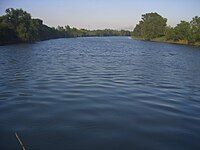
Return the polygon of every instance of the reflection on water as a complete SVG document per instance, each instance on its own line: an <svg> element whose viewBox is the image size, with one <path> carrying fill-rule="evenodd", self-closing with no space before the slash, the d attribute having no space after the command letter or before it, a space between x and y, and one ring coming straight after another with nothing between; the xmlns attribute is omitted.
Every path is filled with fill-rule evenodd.
<svg viewBox="0 0 200 150"><path fill-rule="evenodd" d="M87 38L65 39L50 40L33 44L24 44L0 47L0 149L20 149L17 141L14 136L14 132L17 132L23 140L28 149L45 150L43 149L53 150L57 149L80 150L97 149L101 150L122 149L130 150L137 149L165 149L167 150L200 149L200 49L193 47L159 43L137 41L124 37L110 37L108 38Z"/></svg>

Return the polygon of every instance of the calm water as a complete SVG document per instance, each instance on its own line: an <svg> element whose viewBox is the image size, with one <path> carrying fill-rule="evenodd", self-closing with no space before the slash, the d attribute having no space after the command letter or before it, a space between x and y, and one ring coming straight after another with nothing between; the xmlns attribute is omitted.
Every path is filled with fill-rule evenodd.
<svg viewBox="0 0 200 150"><path fill-rule="evenodd" d="M24 44L0 47L0 150L14 150L21 149L13 133L17 132L26 146L27 150L54 150L58 149L75 150L131 150L135 149L170 150L196 150L200 149L200 48L161 43L145 42L132 40L127 37L111 37L107 38L87 38L65 39L50 40L33 44Z"/></svg>

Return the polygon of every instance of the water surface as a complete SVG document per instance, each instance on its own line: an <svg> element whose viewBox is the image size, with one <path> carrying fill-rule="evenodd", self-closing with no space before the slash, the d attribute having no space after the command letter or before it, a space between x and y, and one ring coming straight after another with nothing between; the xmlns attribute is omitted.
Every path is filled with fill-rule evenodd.
<svg viewBox="0 0 200 150"><path fill-rule="evenodd" d="M135 149L170 150L195 150L200 149L200 49L194 47L160 43L136 41L126 37L108 37L103 38L87 38L59 39L40 42L33 44L23 44L0 47L0 149L5 150L12 150L21 149L13 133L17 132L26 146L27 150L42 150L46 149L51 150L59 149L74 150L131 150Z"/></svg>

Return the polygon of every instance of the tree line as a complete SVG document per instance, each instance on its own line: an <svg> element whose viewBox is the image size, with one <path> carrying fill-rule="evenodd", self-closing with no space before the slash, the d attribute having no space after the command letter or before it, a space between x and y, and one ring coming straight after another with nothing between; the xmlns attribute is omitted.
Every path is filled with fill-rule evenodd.
<svg viewBox="0 0 200 150"><path fill-rule="evenodd" d="M136 26L133 31L132 35L133 37L145 40L160 41L170 42L174 43L189 44L194 44L194 45L200 42L200 17L197 16L192 19L193 20L189 22L185 21L182 21L174 27L168 26L167 25L167 19L163 17L157 13L149 13L142 15L142 19Z"/></svg>
<svg viewBox="0 0 200 150"><path fill-rule="evenodd" d="M41 19L36 19L32 18L30 14L25 11L21 9L16 9L10 8L5 10L5 15L1 16L0 17L0 45L7 44L16 43L20 43L22 42L26 43L45 40L59 38L81 37L98 36L130 36L132 32L128 31L122 30L121 31L109 29L101 30L91 30L72 28L68 25L64 27L60 26L56 28L45 25Z"/></svg>

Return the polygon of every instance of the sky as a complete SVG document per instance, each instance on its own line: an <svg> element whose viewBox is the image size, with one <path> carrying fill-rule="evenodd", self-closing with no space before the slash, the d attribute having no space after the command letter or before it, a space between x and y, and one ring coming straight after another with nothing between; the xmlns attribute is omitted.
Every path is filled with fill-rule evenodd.
<svg viewBox="0 0 200 150"><path fill-rule="evenodd" d="M174 26L182 20L190 21L194 16L200 16L200 0L0 0L0 15L4 14L6 8L21 8L31 14L33 18L39 18L43 20L45 24L56 27L59 25L63 26L68 25L79 28L94 29L103 29L107 28L116 29L125 29L132 30L139 21L141 19L141 15L147 13L152 12L156 12L168 19L168 25Z"/></svg>

